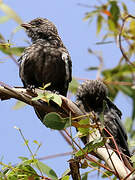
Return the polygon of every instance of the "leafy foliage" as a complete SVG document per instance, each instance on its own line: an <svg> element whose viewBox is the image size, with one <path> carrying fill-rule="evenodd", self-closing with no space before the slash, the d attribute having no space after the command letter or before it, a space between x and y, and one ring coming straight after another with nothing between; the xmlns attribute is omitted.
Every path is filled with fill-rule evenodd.
<svg viewBox="0 0 135 180"><path fill-rule="evenodd" d="M70 126L70 123L69 118L63 118L58 114L54 112L50 113L49 113L44 117L43 122L43 124L47 125L45 126L52 129L61 130Z"/></svg>
<svg viewBox="0 0 135 180"><path fill-rule="evenodd" d="M89 153L95 149L99 147L102 147L104 144L105 143L103 139L101 137L100 139L93 141L92 141L86 145L83 149L83 150L84 151L80 150L77 152L76 152L75 156L80 157L78 156L83 156L85 152L86 153Z"/></svg>
<svg viewBox="0 0 135 180"><path fill-rule="evenodd" d="M74 94L76 94L78 86L79 86L79 84L75 78L73 78L71 83L69 85L69 91L70 91Z"/></svg>
<svg viewBox="0 0 135 180"><path fill-rule="evenodd" d="M133 65L125 63L123 57L117 60L118 61L118 65L110 69L102 69L103 59L99 54L95 53L89 47L89 53L96 56L100 62L100 67L88 67L87 70L90 71L96 70L101 73L101 77L108 87L109 91L109 96L113 101L117 96L121 92L132 100L133 106L131 117L126 118L125 122L125 126L130 138L129 143L135 141L135 132L133 124L134 123L135 115L135 65L134 60L132 60ZM96 34L102 38L102 41L96 44L106 44L106 46L108 42L115 42L117 43L116 39L119 34L121 26L121 22L126 15L127 15L129 10L128 5L121 1L115 0L109 0L105 2L101 0L99 5L97 2L93 1L93 8L89 9L91 10L85 14L84 20L89 22L96 21ZM45 164L39 161L35 157L32 153L32 157L30 160L26 157L20 157L21 163L14 166L10 164L7 165L0 161L0 165L2 165L3 169L0 173L0 178L5 178L9 180L25 179L36 180L41 179L45 175L49 178L54 180L58 179L58 178L54 170L53 170ZM71 125L78 129L78 134L74 137L81 137L85 136L89 133L95 129L93 128L89 129L89 118L85 118L79 121L71 121L71 117L63 118L58 114L53 112L45 115L43 122L46 127L57 130L63 130L63 129L71 126ZM135 52L135 19L130 19L125 25L121 35L123 40L125 44L125 53L129 59L133 59ZM6 40L3 34L0 34L0 51L11 58L15 56L20 56L23 51L25 47L19 47ZM2 1L0 1L0 11L4 12L5 16L0 16L0 24L7 22L12 19L18 24L16 25L23 23L21 18L17 15L15 11ZM99 147L104 145L104 139L101 138L96 141L93 141L88 144L82 149L77 151L75 154L76 157L80 157L83 159L84 153L89 153ZM62 101L59 95L52 93L46 93L46 92L42 94L39 93L37 97L32 99L34 100L32 101L41 99L49 104L51 100L61 107ZM70 82L69 91L75 96L79 83L74 77L71 83ZM113 177L113 179L117 179L108 170L102 174L102 178ZM63 175L61 179L64 180L69 180L70 176L69 171ZM20 102L17 102L13 109L18 109L24 106L24 104ZM87 180L90 173L89 171L82 174L82 180ZM99 168L97 164L88 161L86 167L88 167L88 163L94 168ZM25 145L29 148L29 141L25 139ZM46 84L42 89L45 90L50 84ZM135 158L133 155L131 159L134 164ZM38 145L38 149L40 145L37 141L33 142ZM36 172L40 170L41 176ZM18 26L14 32L20 28ZM71 138L72 142L75 138ZM108 38L110 40L107 42Z"/></svg>

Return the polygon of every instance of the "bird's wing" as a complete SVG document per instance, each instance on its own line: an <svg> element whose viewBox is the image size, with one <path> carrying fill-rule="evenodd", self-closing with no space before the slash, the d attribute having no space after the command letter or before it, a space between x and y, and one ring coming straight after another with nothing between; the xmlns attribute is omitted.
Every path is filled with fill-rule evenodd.
<svg viewBox="0 0 135 180"><path fill-rule="evenodd" d="M104 116L105 126L110 133L111 133L119 147L122 151L124 153L129 156L130 156L130 153L128 147L127 138L127 134L125 129L121 121L121 117L120 113L121 111L116 107L118 106L114 105L108 98L107 105L108 107L105 108Z"/></svg>

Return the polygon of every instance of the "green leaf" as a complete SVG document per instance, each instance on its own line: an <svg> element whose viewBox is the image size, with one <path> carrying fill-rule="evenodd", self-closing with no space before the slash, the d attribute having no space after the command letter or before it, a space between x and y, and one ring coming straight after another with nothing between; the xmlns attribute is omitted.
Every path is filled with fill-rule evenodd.
<svg viewBox="0 0 135 180"><path fill-rule="evenodd" d="M90 67L85 70L92 71L90 70L94 71L92 70L98 70L98 67Z"/></svg>
<svg viewBox="0 0 135 180"><path fill-rule="evenodd" d="M71 178L69 177L71 176L67 175L61 178L63 179L60 180L69 180Z"/></svg>
<svg viewBox="0 0 135 180"><path fill-rule="evenodd" d="M117 24L120 14L120 11L119 6L118 6L116 1L111 1L110 4L111 5L110 9L111 17L114 23Z"/></svg>
<svg viewBox="0 0 135 180"><path fill-rule="evenodd" d="M116 25L112 19L108 18L108 26L110 31L117 32L117 28Z"/></svg>
<svg viewBox="0 0 135 180"><path fill-rule="evenodd" d="M22 108L27 105L27 104L23 102L18 100L14 106L12 108L13 110L17 110Z"/></svg>
<svg viewBox="0 0 135 180"><path fill-rule="evenodd" d="M38 145L40 145L40 142L39 144L37 140L33 140L34 143Z"/></svg>
<svg viewBox="0 0 135 180"><path fill-rule="evenodd" d="M87 171L84 175L83 173L81 180L87 180L88 178L88 174Z"/></svg>
<svg viewBox="0 0 135 180"><path fill-rule="evenodd" d="M61 107L62 103L62 100L60 96L54 93L50 93L47 92L43 93L38 93L38 96L31 99L34 101L41 99L46 102L49 103L50 101L50 100L54 102L59 106Z"/></svg>
<svg viewBox="0 0 135 180"><path fill-rule="evenodd" d="M85 152L85 153L89 153L99 147L102 147L104 144L105 143L102 138L98 139L100 140L92 141L86 145L83 149L83 150L84 152L82 152L82 150L80 150L74 154L76 155L74 156L78 156L76 157L84 155L84 153Z"/></svg>
<svg viewBox="0 0 135 180"><path fill-rule="evenodd" d="M29 159L26 157L19 156L18 158L22 160L23 161L25 161Z"/></svg>
<svg viewBox="0 0 135 180"><path fill-rule="evenodd" d="M3 46L3 44L0 44L0 51L1 51L6 54L8 55L12 55L13 54L17 56L20 56L24 50L24 47L11 47L13 48L9 47L8 48L8 44L7 42L7 46Z"/></svg>
<svg viewBox="0 0 135 180"><path fill-rule="evenodd" d="M94 18L92 17L100 11L98 10L94 10L94 11L87 13L86 14L84 18L82 19L85 21L91 19L89 18Z"/></svg>
<svg viewBox="0 0 135 180"><path fill-rule="evenodd" d="M135 19L131 20L130 25L130 34L131 32L134 36L135 34L135 30L134 32L135 26L135 20L133 20Z"/></svg>
<svg viewBox="0 0 135 180"><path fill-rule="evenodd" d="M43 124L47 127L52 129L61 130L65 128L70 126L69 118L63 118L58 114L54 112L50 112L52 113L49 113L45 116L43 120Z"/></svg>
<svg viewBox="0 0 135 180"><path fill-rule="evenodd" d="M50 101L51 100L55 102L55 103L61 107L62 101L61 97L58 95L54 93L48 93L46 92L43 98L41 98L47 100L48 104Z"/></svg>
<svg viewBox="0 0 135 180"><path fill-rule="evenodd" d="M66 170L62 175L62 177L66 176L69 172L70 174L70 168L66 169Z"/></svg>
<svg viewBox="0 0 135 180"><path fill-rule="evenodd" d="M108 176L112 176L113 174L113 173L109 171L105 171L105 173L103 173L102 178L106 178L107 177L108 179Z"/></svg>
<svg viewBox="0 0 135 180"><path fill-rule="evenodd" d="M128 10L126 4L123 2L121 2L124 12L124 13L128 14Z"/></svg>
<svg viewBox="0 0 135 180"><path fill-rule="evenodd" d="M105 70L101 73L106 77L106 80L108 78L113 79L111 78L115 79L113 78L119 78L126 75L130 75L132 70L132 72L135 72L135 67L132 66L130 69L129 66L126 62L125 64L116 66L115 68Z"/></svg>
<svg viewBox="0 0 135 180"><path fill-rule="evenodd" d="M134 139L135 131L132 131L131 134L132 140L130 140L130 142L128 144L129 147L133 147L134 148L135 147L135 143Z"/></svg>
<svg viewBox="0 0 135 180"><path fill-rule="evenodd" d="M52 94L52 96L51 100L55 102L55 103L61 107L62 103L62 100L60 96L56 94Z"/></svg>
<svg viewBox="0 0 135 180"><path fill-rule="evenodd" d="M69 91L73 93L74 94L76 94L79 84L77 80L76 80L74 77L69 85Z"/></svg>
<svg viewBox="0 0 135 180"><path fill-rule="evenodd" d="M96 34L99 34L101 30L102 26L103 18L104 17L99 14L97 17L97 29Z"/></svg>
<svg viewBox="0 0 135 180"><path fill-rule="evenodd" d="M45 174L50 178L53 180L58 180L58 178L54 170L45 164L40 161L38 161L38 165L41 171Z"/></svg>
<svg viewBox="0 0 135 180"><path fill-rule="evenodd" d="M34 101L36 101L40 99L44 98L45 94L43 93L38 93L38 96L31 99Z"/></svg>
<svg viewBox="0 0 135 180"><path fill-rule="evenodd" d="M135 163L135 155L132 155L134 156L130 156L132 157L130 158L132 163Z"/></svg>
<svg viewBox="0 0 135 180"><path fill-rule="evenodd" d="M40 89L44 90L52 84L50 83L45 84L42 88L41 86Z"/></svg>
<svg viewBox="0 0 135 180"><path fill-rule="evenodd" d="M23 52L25 48L26 47L14 47L10 48L10 53L16 55L17 56L21 56L21 55Z"/></svg>
<svg viewBox="0 0 135 180"><path fill-rule="evenodd" d="M5 42L5 40L4 36L0 33L0 38L1 42Z"/></svg>
<svg viewBox="0 0 135 180"><path fill-rule="evenodd" d="M1 1L0 2L0 8L7 16L15 21L19 24L22 24L23 22L20 17L16 14L14 10L12 9L7 5Z"/></svg>
<svg viewBox="0 0 135 180"><path fill-rule="evenodd" d="M79 137L81 134L81 138L83 136L86 136L89 132L89 128L78 128L79 133ZM79 121L80 126L81 125L85 125L89 124L89 118L86 118Z"/></svg>
<svg viewBox="0 0 135 180"><path fill-rule="evenodd" d="M29 159L27 160L27 159L22 161L24 162L20 164L24 166L25 165L30 165L35 163L36 164L38 160L36 159ZM19 166L20 166L20 165L19 164Z"/></svg>
<svg viewBox="0 0 135 180"><path fill-rule="evenodd" d="M121 86L120 84L119 88L123 93L131 97L134 97L135 95L135 90L133 89L129 86Z"/></svg>
<svg viewBox="0 0 135 180"><path fill-rule="evenodd" d="M38 175L34 169L29 165L26 165L22 164L18 166L17 165L14 169L13 167L13 170L8 170L5 174L8 180L15 180L22 179L26 180L32 178L34 180L38 180L40 179ZM34 178L33 176L34 173Z"/></svg>
<svg viewBox="0 0 135 180"><path fill-rule="evenodd" d="M11 17L5 16L1 16L0 19L0 24L7 22L10 18Z"/></svg>
<svg viewBox="0 0 135 180"><path fill-rule="evenodd" d="M125 121L125 127L127 132L131 132L132 127L133 123L133 120L129 117L127 117Z"/></svg>

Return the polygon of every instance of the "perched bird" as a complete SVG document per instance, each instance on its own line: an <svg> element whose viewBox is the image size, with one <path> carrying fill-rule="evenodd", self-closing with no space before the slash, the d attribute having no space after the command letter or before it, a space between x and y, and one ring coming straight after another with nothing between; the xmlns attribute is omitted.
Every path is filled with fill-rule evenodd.
<svg viewBox="0 0 135 180"><path fill-rule="evenodd" d="M25 28L27 35L31 38L32 42L32 45L31 45L25 49L22 55L19 60L20 66L19 72L21 80L26 88L30 86L34 86L35 88L42 87L47 83L51 83L51 84L48 88L48 90L52 91L56 91L62 95L66 96L68 88L69 83L72 79L71 74L72 69L71 71L72 66L71 59L67 50L58 34L57 30L55 25L47 19L40 18L36 18L28 23L22 24L20 25Z"/></svg>
<svg viewBox="0 0 135 180"><path fill-rule="evenodd" d="M127 134L121 122L121 118L122 114L121 112L113 102L107 97L108 91L107 87L101 81L97 80L87 80L79 86L78 91L76 97L76 103L79 108L85 113L88 113L92 111L96 114L99 119L100 119L100 114L103 114L103 123L104 127L103 131L103 135L107 137L112 137L109 135L111 134L112 135L115 141L120 152L121 152L129 157L131 156L130 153L128 146L127 139ZM110 138L109 141L110 148L111 147L116 150L116 148L114 143ZM87 143L86 138L82 140L84 140L84 143ZM122 158L124 159L125 158L122 154ZM108 132L106 132L107 129ZM107 133L109 132L110 134L109 134Z"/></svg>
<svg viewBox="0 0 135 180"><path fill-rule="evenodd" d="M59 93L64 96L66 96L68 88L69 82L71 81L72 77L72 64L70 56L60 37L58 33L55 25L47 19L41 18L37 18L27 23L21 24L21 26L25 28L27 35L31 38L32 44L24 50L23 54L22 55L19 60L20 67L19 70L19 74L25 88L30 88L35 87L33 88L43 87L46 83L51 83L51 85L47 87L47 91L48 90ZM43 118L44 117L44 113L40 111L38 114L39 118Z"/></svg>

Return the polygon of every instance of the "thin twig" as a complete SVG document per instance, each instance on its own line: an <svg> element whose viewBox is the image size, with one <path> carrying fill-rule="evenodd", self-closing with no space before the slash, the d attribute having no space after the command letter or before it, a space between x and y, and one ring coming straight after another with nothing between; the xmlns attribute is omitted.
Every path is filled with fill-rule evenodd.
<svg viewBox="0 0 135 180"><path fill-rule="evenodd" d="M112 164L115 171L118 177L119 179L120 177L115 166L110 154L106 144L104 142L104 145L106 149ZM95 123L96 123L101 136L102 138L103 136L103 134L100 127L99 126L98 122L97 124L97 119L95 114L96 113L92 112L93 116L93 119Z"/></svg>
<svg viewBox="0 0 135 180"><path fill-rule="evenodd" d="M106 84L122 85L125 86L131 86L135 85L131 82L117 81L104 80L102 81Z"/></svg>
<svg viewBox="0 0 135 180"><path fill-rule="evenodd" d="M122 180L127 180L128 178L128 176L129 178L131 174L132 175L135 171L135 169L134 169ZM131 179L134 180L134 179L135 178Z"/></svg>
<svg viewBox="0 0 135 180"><path fill-rule="evenodd" d="M19 64L13 55L9 55L9 56L18 67L19 65Z"/></svg>
<svg viewBox="0 0 135 180"><path fill-rule="evenodd" d="M72 145L72 143L69 137L67 136L66 135L62 129L61 131L59 131L62 136L71 147Z"/></svg>
<svg viewBox="0 0 135 180"><path fill-rule="evenodd" d="M87 160L88 159L90 161L94 162L98 165L111 172L115 174L115 172L109 168L95 160L95 159L89 156L88 155L76 142L76 141L73 140L74 144L83 152ZM66 131L65 131L67 135L71 138L70 134Z"/></svg>
<svg viewBox="0 0 135 180"><path fill-rule="evenodd" d="M44 160L51 159L59 157L72 155L73 152L65 152L67 153L62 153L51 155L38 158L36 159L40 160Z"/></svg>
<svg viewBox="0 0 135 180"><path fill-rule="evenodd" d="M23 139L31 155L33 160L35 159L34 156L34 155L31 150L27 142L27 141L24 136L20 128L17 128L19 131L21 135L21 136ZM36 161L35 164L38 170L40 171L41 175L42 177L43 175L42 171L38 163Z"/></svg>
<svg viewBox="0 0 135 180"><path fill-rule="evenodd" d="M128 18L132 18L135 19L135 17L131 15L127 15L123 20L122 25L120 29L119 35L118 38L119 45L121 52L127 63L133 66L135 66L135 64L130 61L125 52L123 47L122 46L121 40L122 42L121 38L122 32L124 28L125 23Z"/></svg>

